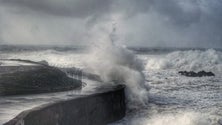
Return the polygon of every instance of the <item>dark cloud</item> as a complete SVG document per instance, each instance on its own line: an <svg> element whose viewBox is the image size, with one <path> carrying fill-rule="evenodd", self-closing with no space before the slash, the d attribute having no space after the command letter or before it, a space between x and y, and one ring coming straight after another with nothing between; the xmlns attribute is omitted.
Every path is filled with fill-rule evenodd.
<svg viewBox="0 0 222 125"><path fill-rule="evenodd" d="M175 0L142 0L138 1L132 0L124 0L126 1L122 1L122 5L119 5L123 12L126 12L127 15L134 15L142 13L149 13L149 11L154 11L166 18L172 23L174 23L178 25L179 26L186 26L188 25L199 21L201 14L199 3L197 0L186 0L190 2L186 2ZM129 2L128 4L123 4L126 3ZM190 5L185 5L188 4Z"/></svg>
<svg viewBox="0 0 222 125"><path fill-rule="evenodd" d="M18 41L31 41L28 43L35 43L37 38L52 43L56 41L61 44L65 41L74 41L69 43L77 44L81 41L86 41L83 43L87 44L91 41L96 41L102 36L111 32L112 23L115 22L116 24L118 36L124 44L130 45L147 46L178 46L185 47L189 46L210 47L222 47L222 0L186 0L182 1L176 0L100 0L0 0L0 40L8 42ZM16 40L10 37L13 36Z"/></svg>
<svg viewBox="0 0 222 125"><path fill-rule="evenodd" d="M166 1L160 0L156 0L154 9L158 11L158 12L164 16L164 15L169 18L169 22L170 21L177 24L175 25L184 26L188 26L193 23L199 22L200 16L200 8L196 0L195 2L194 0L191 2L192 4L186 6L189 6L189 8L184 7L182 4L187 4L182 2L177 0L178 1L172 0L164 0Z"/></svg>
<svg viewBox="0 0 222 125"><path fill-rule="evenodd" d="M99 15L103 15L101 14L109 12L112 4L112 0L61 0L63 1L59 0L2 0L1 3L2 4L8 5L11 6L18 6L28 8L31 10L40 12L45 13L62 16L72 16L82 18L90 16Z"/></svg>

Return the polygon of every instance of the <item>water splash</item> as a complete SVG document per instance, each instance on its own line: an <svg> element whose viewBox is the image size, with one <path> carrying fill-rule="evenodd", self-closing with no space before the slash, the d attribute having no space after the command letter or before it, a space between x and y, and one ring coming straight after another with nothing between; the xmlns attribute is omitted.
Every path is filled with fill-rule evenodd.
<svg viewBox="0 0 222 125"><path fill-rule="evenodd" d="M149 87L144 85L145 83L145 77L142 71L144 70L144 66L141 60L138 59L132 52L125 48L126 47L116 45L114 40L116 29L117 28L114 28L112 34L109 36L103 41L96 42L92 47L89 52L90 54L88 55L87 62L85 62L87 71L100 76L102 81L105 83L124 84L126 85L126 95L128 104L131 108L136 105L145 106L148 101L148 93Z"/></svg>

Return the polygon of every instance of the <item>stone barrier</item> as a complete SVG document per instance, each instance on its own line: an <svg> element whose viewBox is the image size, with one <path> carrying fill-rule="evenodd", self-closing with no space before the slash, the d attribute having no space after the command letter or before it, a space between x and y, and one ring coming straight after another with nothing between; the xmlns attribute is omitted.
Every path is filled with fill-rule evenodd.
<svg viewBox="0 0 222 125"><path fill-rule="evenodd" d="M97 93L94 94L77 96L71 99L67 100L60 101L44 105L23 112L18 115L18 116L3 125L105 125L121 119L125 116L126 107L125 103L124 86L122 85L117 85L104 90L102 89L98 89Z"/></svg>

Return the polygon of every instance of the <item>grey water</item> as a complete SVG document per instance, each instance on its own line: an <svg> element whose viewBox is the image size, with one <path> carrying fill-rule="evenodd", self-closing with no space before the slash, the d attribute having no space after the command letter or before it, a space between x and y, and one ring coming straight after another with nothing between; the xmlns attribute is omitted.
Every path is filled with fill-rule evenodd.
<svg viewBox="0 0 222 125"><path fill-rule="evenodd" d="M127 114L125 118L111 125L193 125L218 125L222 124L222 54L221 50L215 49L207 49L189 48L185 49L177 48L176 49L150 48L141 49L135 48L131 49L142 62L144 68L143 73L145 76L145 86L149 86L148 99L147 105L143 106L135 104L134 109L128 109ZM66 50L66 48L44 48L24 49L27 47L13 47L13 52L9 45L8 46L0 47L0 59L25 59L35 61L40 61L45 60L52 66L60 68L68 68L77 67L83 69L87 68L84 62L89 59L88 53L71 48ZM0 124L3 123L17 115L21 111L32 108L39 105L72 97L72 95L79 94L76 92L71 91L67 92L22 96L6 97L0 97ZM203 70L207 71L211 71L217 75L214 77L208 77L194 78L182 76L177 72L182 70L193 71L199 71ZM98 85L94 83L94 87Z"/></svg>
<svg viewBox="0 0 222 125"><path fill-rule="evenodd" d="M207 50L182 50L170 52L166 54L148 54L138 55L145 63L145 67L144 73L147 79L146 84L150 86L149 97L149 102L147 107L139 107L133 111L129 111L127 116L122 120L113 124L114 125L179 125L218 125L222 124L221 120L222 116L222 59L222 55L221 51L211 49ZM194 78L182 76L178 74L178 71L199 71L203 70L215 72L216 76L214 77L208 77Z"/></svg>

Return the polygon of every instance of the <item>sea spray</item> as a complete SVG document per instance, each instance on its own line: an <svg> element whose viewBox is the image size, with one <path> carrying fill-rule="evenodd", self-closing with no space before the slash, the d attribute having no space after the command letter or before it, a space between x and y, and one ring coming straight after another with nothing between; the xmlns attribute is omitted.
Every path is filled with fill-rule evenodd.
<svg viewBox="0 0 222 125"><path fill-rule="evenodd" d="M147 62L146 66L146 70L151 70L170 69L184 70L193 71L199 71L203 70L208 71L212 71L216 73L221 72L222 70L222 53L221 51L217 51L213 49L208 49L208 50L201 51L203 50L194 50L182 51L178 51L172 52L160 58L156 58L148 59Z"/></svg>
<svg viewBox="0 0 222 125"><path fill-rule="evenodd" d="M100 42L99 44L97 43L90 49L86 64L86 70L91 73L99 75L104 83L105 84L109 83L114 84L125 84L126 86L126 93L127 103L130 108L133 108L133 106L145 106L148 101L148 87L144 85L145 81L145 77L143 73L144 67L142 62L130 51L124 47L115 45L109 40L105 41L107 42Z"/></svg>

